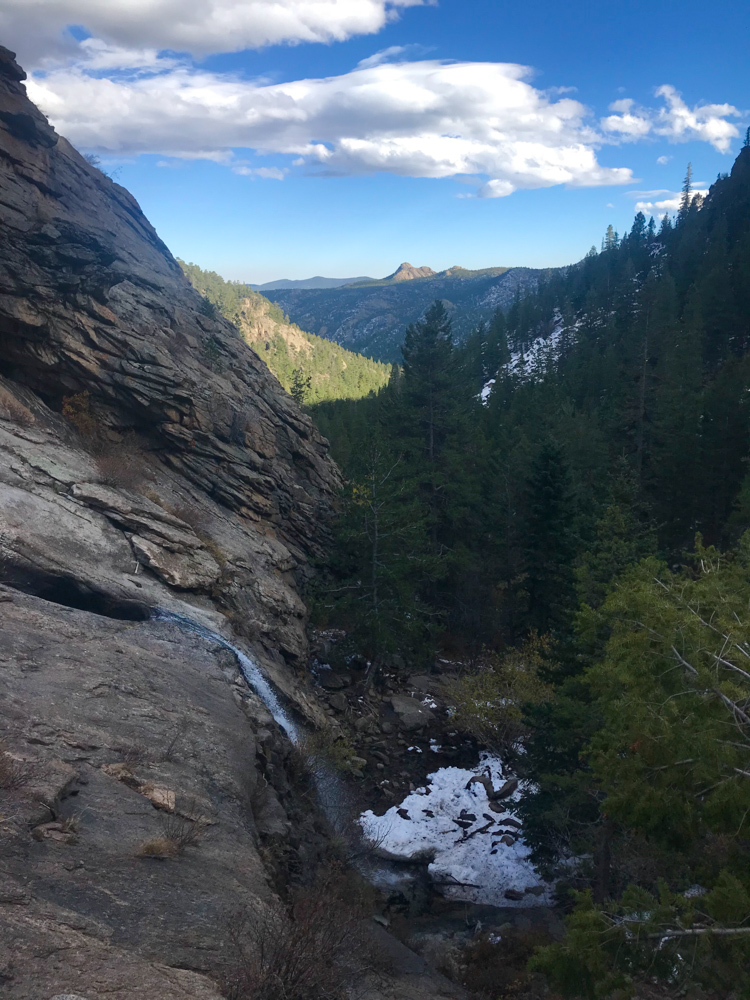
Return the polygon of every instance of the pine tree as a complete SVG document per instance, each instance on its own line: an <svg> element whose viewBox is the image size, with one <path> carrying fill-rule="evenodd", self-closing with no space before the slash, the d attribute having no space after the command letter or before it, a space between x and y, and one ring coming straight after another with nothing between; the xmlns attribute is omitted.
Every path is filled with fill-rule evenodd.
<svg viewBox="0 0 750 1000"><path fill-rule="evenodd" d="M311 390L311 376L306 376L301 368L296 368L292 371L290 393L300 407L304 405L305 401Z"/></svg>
<svg viewBox="0 0 750 1000"><path fill-rule="evenodd" d="M527 513L525 519L525 562L529 625L543 633L562 624L573 603L573 578L572 563L574 548L571 526L573 515L568 468L561 449L550 439L543 443L535 459L527 485Z"/></svg>
<svg viewBox="0 0 750 1000"><path fill-rule="evenodd" d="M678 222L683 222L687 216L693 199L692 172L692 163L689 162L683 184L680 206L678 214Z"/></svg>

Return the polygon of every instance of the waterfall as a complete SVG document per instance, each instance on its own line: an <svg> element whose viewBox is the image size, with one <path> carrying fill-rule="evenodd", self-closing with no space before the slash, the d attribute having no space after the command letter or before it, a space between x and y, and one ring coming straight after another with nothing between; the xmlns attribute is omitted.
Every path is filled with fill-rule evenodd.
<svg viewBox="0 0 750 1000"><path fill-rule="evenodd" d="M207 640L220 645L231 652L237 660L246 682L262 701L276 722L283 730L294 745L299 744L301 736L300 729L293 721L283 707L271 685L257 664L245 654L219 634L205 627L186 616L157 608L152 615L152 620L175 624L184 630L192 632Z"/></svg>
<svg viewBox="0 0 750 1000"><path fill-rule="evenodd" d="M367 851L362 851L363 843L361 827L351 822L352 798L344 782L330 765L318 756L311 756L307 761L322 809L332 827L348 846L352 863L362 875L375 885L385 889L409 884L414 878L399 865L395 869L389 863L369 856ZM305 733L303 728L295 723L282 705L279 698L257 663L219 634L184 615L157 608L152 613L151 620L168 623L195 634L230 651L235 656L246 682L262 701L276 722L295 746L304 741Z"/></svg>

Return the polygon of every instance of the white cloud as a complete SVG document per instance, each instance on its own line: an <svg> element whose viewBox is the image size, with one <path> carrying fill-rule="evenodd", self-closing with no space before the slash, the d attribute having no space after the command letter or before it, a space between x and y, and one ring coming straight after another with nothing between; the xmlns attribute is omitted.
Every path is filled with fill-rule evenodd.
<svg viewBox="0 0 750 1000"><path fill-rule="evenodd" d="M402 46L390 46L362 60L357 64L357 68L362 69L372 68L385 62L398 61L405 61L405 57L417 58L428 53L431 49L425 46L418 44L411 44Z"/></svg>
<svg viewBox="0 0 750 1000"><path fill-rule="evenodd" d="M514 64L457 62L417 59L428 51L417 45L391 46L361 61L354 71L333 77L278 83L206 71L182 53L226 52L278 42L330 41L378 31L404 7L431 4L429 0L0 0L0 29L8 39L35 39L40 60L28 83L30 95L75 145L109 156L156 154L162 157L213 160L249 177L281 180L293 168L339 175L385 172L414 177L475 179L477 198L505 197L518 189L565 185L579 187L632 183L632 170L599 163L599 148L663 135L673 142L697 137L724 151L738 129L725 119L737 113L730 104L688 108L672 86L659 88L665 107L647 110L626 97L614 102L597 127L587 107L570 96L573 87L534 88L529 68ZM82 41L60 41L68 24L82 24L91 35ZM271 166L255 167L246 157L246 150L276 157Z"/></svg>
<svg viewBox="0 0 750 1000"><path fill-rule="evenodd" d="M665 165L669 163L672 158L671 156L663 155L657 158L657 164L661 165Z"/></svg>
<svg viewBox="0 0 750 1000"><path fill-rule="evenodd" d="M0 9L0 34L6 43L17 48L22 61L32 66L44 56L72 48L72 38L65 36L69 25L83 25L88 33L117 47L133 49L165 49L197 55L235 51L282 43L343 41L357 35L377 33L390 21L398 17L399 8L424 5L432 0L3 0Z"/></svg>
<svg viewBox="0 0 750 1000"><path fill-rule="evenodd" d="M665 108L649 109L637 106L629 99L616 101L609 108L617 113L601 119L601 126L605 133L617 136L622 141L633 141L649 135L667 138L670 142L707 141L720 152L727 153L730 148L731 140L739 135L738 127L725 120L729 117L741 116L741 112L731 104L711 104L688 107L677 90L671 85L663 85L656 90L656 96L665 100Z"/></svg>
<svg viewBox="0 0 750 1000"><path fill-rule="evenodd" d="M288 171L286 168L270 167L261 167L255 168L240 164L232 166L233 172L239 175L253 177L258 177L262 179L283 180Z"/></svg>
<svg viewBox="0 0 750 1000"><path fill-rule="evenodd" d="M673 192L660 190L651 192L631 192L632 196L640 195L647 199L649 195L654 198L660 195L667 195L668 197L657 200L637 200L635 206L635 212L642 212L647 216L652 215L657 217L662 216L666 213L673 214L679 210L682 198L681 192ZM692 197L700 196L705 197L708 193L708 188L699 188L692 191Z"/></svg>
<svg viewBox="0 0 750 1000"><path fill-rule="evenodd" d="M479 192L480 197L503 197L518 189L557 185L590 186L633 182L629 168L600 166L595 152L602 136L590 124L587 108L571 98L553 99L528 83L529 69L511 63L451 63L429 60L380 64L335 77L271 84L201 71L189 65L165 65L164 71L106 78L89 75L83 65L63 66L31 78L29 94L50 116L57 128L77 145L111 154L157 153L161 155L226 158L237 148L304 158L309 168L340 174L386 172L419 177L482 176L488 179Z"/></svg>

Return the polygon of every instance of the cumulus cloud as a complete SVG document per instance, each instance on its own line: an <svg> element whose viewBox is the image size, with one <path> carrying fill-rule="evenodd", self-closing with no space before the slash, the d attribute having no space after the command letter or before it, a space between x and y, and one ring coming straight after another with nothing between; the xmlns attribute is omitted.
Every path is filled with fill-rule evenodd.
<svg viewBox="0 0 750 1000"><path fill-rule="evenodd" d="M667 190L658 190L656 191L630 192L631 196L644 200L636 200L635 207L635 212L642 212L647 216L662 216L666 213L673 214L679 210L682 198L681 192L675 192ZM708 188L696 188L692 193L693 199L697 196L704 197L708 194Z"/></svg>
<svg viewBox="0 0 750 1000"><path fill-rule="evenodd" d="M14 0L3 0L0 10L0 35L18 47L22 60L30 65L52 52L62 52L74 42L65 30L72 25L84 25L87 33L122 48L171 50L199 55L236 51L284 43L343 41L357 35L377 33L404 8L424 5L432 0L15 0Z"/></svg>
<svg viewBox="0 0 750 1000"><path fill-rule="evenodd" d="M293 157L314 169L335 174L384 172L421 177L480 175L488 180L478 193L484 198L503 197L518 189L557 185L586 186L631 183L632 175L628 168L601 166L595 153L601 137L591 125L587 108L571 98L554 99L529 84L529 68L513 64L427 61L379 63L340 76L272 84L210 73L186 64L165 66L164 71L107 77L89 74L83 65L63 66L30 79L30 95L50 116L57 128L77 145L111 155L154 154L214 158L241 149Z"/></svg>
<svg viewBox="0 0 750 1000"><path fill-rule="evenodd" d="M665 106L658 109L650 109L637 106L631 99L619 100L610 105L610 110L617 113L601 119L601 126L604 132L617 137L622 141L633 141L647 136L664 137L670 142L707 141L720 152L727 153L730 148L731 140L739 135L738 127L725 119L732 117L739 117L742 113L731 104L715 104L697 105L691 109L672 85L663 85L656 90L656 95L664 100Z"/></svg>
<svg viewBox="0 0 750 1000"><path fill-rule="evenodd" d="M8 40L32 40L40 48L28 91L60 131L80 147L116 157L153 153L163 157L213 160L249 177L280 180L292 169L343 175L383 172L416 177L473 179L479 198L506 197L518 189L564 185L576 187L627 184L633 180L630 168L600 164L600 147L662 136L673 142L699 138L726 152L738 128L726 119L738 113L730 104L688 108L674 87L659 88L664 107L649 110L624 97L610 106L610 114L597 123L568 87L534 88L529 68L515 64L454 62L424 59L427 50L417 45L391 46L361 61L353 71L339 76L278 83L207 71L190 57L276 43L327 42L378 31L405 7L432 4L432 0L93 0L0 0L0 30ZM87 38L76 40L65 28L83 24ZM261 167L248 159L248 152L274 158Z"/></svg>

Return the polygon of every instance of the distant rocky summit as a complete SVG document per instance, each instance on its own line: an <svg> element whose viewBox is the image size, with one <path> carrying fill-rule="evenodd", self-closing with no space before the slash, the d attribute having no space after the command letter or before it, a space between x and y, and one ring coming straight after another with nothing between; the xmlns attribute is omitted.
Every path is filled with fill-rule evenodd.
<svg viewBox="0 0 750 1000"><path fill-rule="evenodd" d="M434 276L436 272L428 266L416 267L407 262L400 264L396 271L385 279L396 282L407 281L421 278Z"/></svg>

